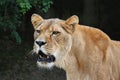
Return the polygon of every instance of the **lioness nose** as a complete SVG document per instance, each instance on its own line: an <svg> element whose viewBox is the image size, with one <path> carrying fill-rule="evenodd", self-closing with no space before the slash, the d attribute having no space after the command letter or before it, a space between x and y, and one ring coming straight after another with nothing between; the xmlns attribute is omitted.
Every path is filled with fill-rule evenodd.
<svg viewBox="0 0 120 80"><path fill-rule="evenodd" d="M36 41L37 44L41 47L41 46L46 44L46 42L40 41Z"/></svg>

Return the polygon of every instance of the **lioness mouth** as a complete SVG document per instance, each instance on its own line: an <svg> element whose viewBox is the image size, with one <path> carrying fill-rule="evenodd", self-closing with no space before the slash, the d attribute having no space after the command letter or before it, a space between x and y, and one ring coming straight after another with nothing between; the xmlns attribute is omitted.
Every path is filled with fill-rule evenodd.
<svg viewBox="0 0 120 80"><path fill-rule="evenodd" d="M42 62L50 62L48 63L53 62L55 61L55 57L52 55L47 55L45 54L40 50L37 57L37 61Z"/></svg>

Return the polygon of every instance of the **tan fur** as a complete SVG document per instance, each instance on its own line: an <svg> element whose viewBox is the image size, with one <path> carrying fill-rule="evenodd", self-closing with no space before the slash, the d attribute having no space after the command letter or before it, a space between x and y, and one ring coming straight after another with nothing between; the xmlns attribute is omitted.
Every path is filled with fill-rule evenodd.
<svg viewBox="0 0 120 80"><path fill-rule="evenodd" d="M120 42L111 40L105 33L98 29L78 24L78 17L74 15L66 20L66 21L58 19L49 19L45 20L40 18L42 20L43 24L39 26L35 27L42 22L39 20L38 20L38 17L36 18L32 16L32 22L35 29L35 30L38 29L42 31L39 35L36 31L34 37L37 33L37 36L35 39L45 39L47 43L44 47L47 53L50 53L56 56L56 61L51 64L52 66L52 64L58 67L62 68L66 71L67 79L68 80L120 80ZM60 32L60 34L56 35L51 35L51 32L56 31L56 30ZM41 63L40 66L47 67L45 66L49 63ZM36 49L36 45L34 45L34 51L37 52ZM36 24L37 20L38 21L40 22ZM35 15L39 16L40 15L34 14Z"/></svg>

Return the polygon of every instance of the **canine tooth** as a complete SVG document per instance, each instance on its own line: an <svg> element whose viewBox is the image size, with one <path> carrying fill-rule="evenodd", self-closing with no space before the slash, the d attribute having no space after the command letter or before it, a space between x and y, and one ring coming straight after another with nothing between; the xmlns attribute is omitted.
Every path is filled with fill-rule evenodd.
<svg viewBox="0 0 120 80"><path fill-rule="evenodd" d="M49 58L49 56L46 57Z"/></svg>
<svg viewBox="0 0 120 80"><path fill-rule="evenodd" d="M41 58L42 58L41 54L40 57Z"/></svg>

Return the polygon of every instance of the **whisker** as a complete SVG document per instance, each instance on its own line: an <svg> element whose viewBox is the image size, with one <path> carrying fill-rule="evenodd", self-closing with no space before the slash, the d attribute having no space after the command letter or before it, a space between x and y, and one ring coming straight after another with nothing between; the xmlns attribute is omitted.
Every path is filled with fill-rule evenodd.
<svg viewBox="0 0 120 80"><path fill-rule="evenodd" d="M34 50L31 50L30 53L29 51L27 55L33 55L34 54Z"/></svg>

